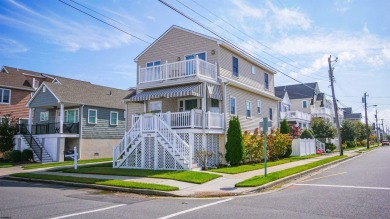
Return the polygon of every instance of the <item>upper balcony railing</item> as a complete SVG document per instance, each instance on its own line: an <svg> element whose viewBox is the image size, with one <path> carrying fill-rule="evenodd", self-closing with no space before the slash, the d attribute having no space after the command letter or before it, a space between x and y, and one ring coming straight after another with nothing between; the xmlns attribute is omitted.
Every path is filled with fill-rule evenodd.
<svg viewBox="0 0 390 219"><path fill-rule="evenodd" d="M319 113L320 114L331 116L332 115L332 111L328 108L322 107L318 108L312 108L311 110L311 114L313 115L317 115L317 117Z"/></svg>
<svg viewBox="0 0 390 219"><path fill-rule="evenodd" d="M288 111L286 112L281 112L281 118L284 119L288 119L286 120L293 119L298 119L307 121L311 121L311 116L310 114L298 111Z"/></svg>
<svg viewBox="0 0 390 219"><path fill-rule="evenodd" d="M217 63L213 64L197 58L194 59L181 61L177 62L169 63L162 64L157 66L145 67L139 69L139 81L141 84L144 83L162 81L191 77L195 76L202 77L214 80L217 80Z"/></svg>

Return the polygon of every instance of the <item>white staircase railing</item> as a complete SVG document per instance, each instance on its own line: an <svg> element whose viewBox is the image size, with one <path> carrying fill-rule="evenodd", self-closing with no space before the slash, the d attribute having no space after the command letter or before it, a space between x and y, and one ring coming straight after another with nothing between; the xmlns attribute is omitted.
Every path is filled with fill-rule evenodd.
<svg viewBox="0 0 390 219"><path fill-rule="evenodd" d="M174 153L179 155L180 157L184 159L184 163L188 163L188 168L191 169L192 167L192 154L191 147L173 130L159 117L158 116L154 116L155 120L156 130L161 136L172 148Z"/></svg>
<svg viewBox="0 0 390 219"><path fill-rule="evenodd" d="M117 164L118 159L125 153L127 149L141 133L141 123L142 119L138 119L133 125L132 127L125 135L121 140L118 145L116 145L113 149L113 167L117 167L121 164Z"/></svg>
<svg viewBox="0 0 390 219"><path fill-rule="evenodd" d="M320 149L323 151L324 154L326 152L326 148L325 143L322 142L316 139L315 138L316 148L317 150Z"/></svg>

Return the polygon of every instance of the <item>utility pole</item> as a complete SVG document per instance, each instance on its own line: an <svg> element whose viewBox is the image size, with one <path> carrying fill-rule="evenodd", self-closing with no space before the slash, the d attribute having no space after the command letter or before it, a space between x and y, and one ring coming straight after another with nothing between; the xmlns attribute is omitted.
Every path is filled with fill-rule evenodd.
<svg viewBox="0 0 390 219"><path fill-rule="evenodd" d="M331 54L329 58L328 57L329 70L329 74L331 85L333 101L334 108L336 120L337 134L339 147L340 149L340 156L344 155L343 154L343 151L341 139L340 127L338 115L338 109L335 95L334 88L334 81L333 70L331 66ZM337 56L335 60L337 63L337 58L338 60Z"/></svg>
<svg viewBox="0 0 390 219"><path fill-rule="evenodd" d="M366 99L368 95L366 91L364 94L363 100L364 102L365 112L365 116L366 130L367 140L366 138L367 143L366 144L368 150L369 148L369 131L368 124L367 109L367 101Z"/></svg>
<svg viewBox="0 0 390 219"><path fill-rule="evenodd" d="M375 127L376 133L376 138L377 144L379 147L379 139L378 132L379 134L378 125L378 120L377 116L378 112L376 108L375 120L376 118L376 124L375 122L376 126L376 129Z"/></svg>
<svg viewBox="0 0 390 219"><path fill-rule="evenodd" d="M383 140L385 136L385 132L383 123L384 119L380 119L382 120L382 125L383 135L382 140Z"/></svg>

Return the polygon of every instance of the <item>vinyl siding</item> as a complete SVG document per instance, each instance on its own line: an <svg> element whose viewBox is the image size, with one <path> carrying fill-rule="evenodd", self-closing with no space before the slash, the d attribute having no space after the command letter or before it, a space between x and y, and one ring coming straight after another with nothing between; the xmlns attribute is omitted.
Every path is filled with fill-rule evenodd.
<svg viewBox="0 0 390 219"><path fill-rule="evenodd" d="M248 61L239 55L223 47L220 47L219 73L219 75L242 83L268 92L274 93L274 74L269 72L257 65ZM239 77L233 76L232 71L233 64L232 63L232 56L238 58ZM269 90L265 89L264 82L264 73L269 73ZM256 72L255 74L252 74L252 66L255 66Z"/></svg>
<svg viewBox="0 0 390 219"><path fill-rule="evenodd" d="M119 139L123 137L125 132L125 125L124 110L105 108L98 107L84 106L82 124L82 138L89 139ZM97 110L97 124L87 124L88 116L88 109L92 109ZM114 111L118 112L118 125L110 125L110 111Z"/></svg>
<svg viewBox="0 0 390 219"><path fill-rule="evenodd" d="M50 109L39 108L35 108L35 110L33 112L33 124L39 123L37 124L46 123L55 123L55 116L56 110L52 109L48 110ZM47 121L40 121L40 114L41 112L45 112L48 111L49 113L49 120Z"/></svg>
<svg viewBox="0 0 390 219"><path fill-rule="evenodd" d="M0 116L5 116L3 115L11 114L12 117L19 118L28 119L29 115L29 111L27 107L26 108L26 104L30 98L31 91L27 91L14 89L4 88L11 90L11 103L9 104L0 104L0 109L1 114Z"/></svg>
<svg viewBox="0 0 390 219"><path fill-rule="evenodd" d="M30 103L30 107L34 107L49 106L55 106L59 103L58 102L56 98L49 90L50 89L46 89L46 92L43 92L43 88L41 89L40 89L38 94L35 97Z"/></svg>
<svg viewBox="0 0 390 219"><path fill-rule="evenodd" d="M144 112L144 104L135 103L131 102L128 102L127 105L127 119L127 128L128 130L131 129L132 119L132 115L135 114L140 114Z"/></svg>
<svg viewBox="0 0 390 219"><path fill-rule="evenodd" d="M212 63L218 62L218 46L216 42L212 40L175 28L170 31L145 52L145 53L138 58L137 65L137 75L140 67L146 67L146 62L157 61L161 61L161 65L167 61L170 63L179 61L176 59L180 56L181 61L185 60L185 56L188 55L204 52L206 52L206 61ZM214 55L211 54L211 50L216 50ZM139 79L137 76L137 84L139 83ZM155 84L160 84L165 82L158 82Z"/></svg>
<svg viewBox="0 0 390 219"><path fill-rule="evenodd" d="M236 113L239 117L240 122L242 131L248 131L253 132L255 128L259 128L259 124L263 117L269 117L269 108L272 107L273 111L273 128L278 127L278 118L277 107L278 101L270 99L258 94L251 92L232 86L228 85L227 88L227 96L225 97L229 100L232 95L236 98ZM252 105L252 117L247 119L246 114L246 101L251 101ZM227 128L231 117L230 112L230 101L227 101L226 100L227 104L226 108L228 111L226 115ZM261 100L261 114L257 114L257 100Z"/></svg>
<svg viewBox="0 0 390 219"><path fill-rule="evenodd" d="M291 102L291 111L295 111L295 110L310 114L311 114L311 107L310 102L311 104L311 98L307 98L305 99L294 99L290 100ZM307 108L303 108L302 101L305 100L307 101Z"/></svg>

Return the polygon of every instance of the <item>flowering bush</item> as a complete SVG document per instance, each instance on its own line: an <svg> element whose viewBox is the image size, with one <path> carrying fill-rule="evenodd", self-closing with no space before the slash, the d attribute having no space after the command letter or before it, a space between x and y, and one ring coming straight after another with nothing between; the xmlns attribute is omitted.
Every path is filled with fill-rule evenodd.
<svg viewBox="0 0 390 219"><path fill-rule="evenodd" d="M270 134L267 137L267 156L268 160L276 160L284 156L288 147L288 145L292 145L292 140L289 134L284 134L280 133L279 129L275 130L272 130Z"/></svg>
<svg viewBox="0 0 390 219"><path fill-rule="evenodd" d="M247 131L244 132L243 137L245 151L246 157L246 161L251 162L256 162L254 161L260 162L263 158L263 140L264 136L263 135L259 135L259 131L257 127L252 135Z"/></svg>

